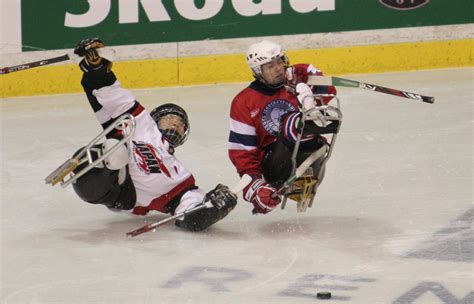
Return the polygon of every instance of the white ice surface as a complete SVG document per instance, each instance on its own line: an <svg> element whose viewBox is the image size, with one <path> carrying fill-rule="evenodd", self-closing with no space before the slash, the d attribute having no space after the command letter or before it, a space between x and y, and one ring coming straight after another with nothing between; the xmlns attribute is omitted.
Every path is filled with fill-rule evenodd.
<svg viewBox="0 0 474 304"><path fill-rule="evenodd" d="M365 303L471 303L473 286L472 246L462 249L463 239L472 240L472 216L468 215L468 223L456 220L472 208L473 68L346 76L350 78L436 97L435 105L359 89L339 89L344 118L339 137L314 206L305 213L296 213L293 203L264 216L252 216L250 205L241 199L232 214L205 232L191 233L183 231L171 224L133 239L126 239L124 233L167 216L157 213L141 219L110 212L104 206L93 206L80 201L71 188L52 187L44 184L43 178L100 131L83 94L4 99L0 101L1 145L1 276L0 303ZM247 84L144 90L135 91L138 100L148 109L165 102L176 102L187 110L192 124L190 139L176 154L194 174L199 185L207 191L220 182L231 186L239 180L227 156L228 115L231 98ZM324 301L315 298L317 291L332 291L333 299ZM444 259L423 249L431 245ZM409 257L409 252L421 251L421 257ZM448 238L456 245L447 247L442 244Z"/></svg>

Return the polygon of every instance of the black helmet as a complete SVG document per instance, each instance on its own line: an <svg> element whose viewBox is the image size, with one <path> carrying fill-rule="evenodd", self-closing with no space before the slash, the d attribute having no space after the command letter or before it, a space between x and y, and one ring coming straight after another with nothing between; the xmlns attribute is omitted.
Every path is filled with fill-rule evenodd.
<svg viewBox="0 0 474 304"><path fill-rule="evenodd" d="M183 144L187 139L189 135L190 129L189 121L187 114L184 109L177 105L172 103L168 103L160 106L151 111L150 115L154 120L158 127L158 128L165 138L170 144L174 148ZM184 124L184 128L185 132L181 135L182 134L177 133L175 129L168 129L164 130L159 127L159 122L161 118L170 114L176 115L181 118Z"/></svg>

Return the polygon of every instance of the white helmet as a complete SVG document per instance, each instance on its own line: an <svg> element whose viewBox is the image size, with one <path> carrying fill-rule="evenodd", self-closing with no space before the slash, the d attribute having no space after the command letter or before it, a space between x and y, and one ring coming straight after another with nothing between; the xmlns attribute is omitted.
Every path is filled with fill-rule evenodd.
<svg viewBox="0 0 474 304"><path fill-rule="evenodd" d="M270 41L264 40L260 42L253 44L248 48L246 58L247 63L252 71L254 76L255 77L260 80L263 80L261 66L272 61L277 58L281 58L288 66L288 60L284 52L283 48L279 45Z"/></svg>

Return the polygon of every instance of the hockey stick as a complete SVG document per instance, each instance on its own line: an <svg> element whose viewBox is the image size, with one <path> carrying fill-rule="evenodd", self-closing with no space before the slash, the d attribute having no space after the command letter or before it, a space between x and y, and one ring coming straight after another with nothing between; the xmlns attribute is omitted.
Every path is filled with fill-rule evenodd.
<svg viewBox="0 0 474 304"><path fill-rule="evenodd" d="M414 93L412 93L396 89L389 88L377 85L365 83L343 78L325 76L309 75L307 84L312 85L337 86L359 88L378 92L397 96L401 97L420 101L428 103L434 103L434 97L426 96Z"/></svg>
<svg viewBox="0 0 474 304"><path fill-rule="evenodd" d="M140 228L126 233L126 237L134 237L141 234L149 231L153 231L160 226L177 219L182 218L186 216L194 213L200 210L213 207L212 203L210 201L206 202L203 202L197 206L193 208L189 209L157 222L146 225ZM237 185L235 185L230 191L236 194L241 191L250 183L252 179L250 175L244 174L240 180Z"/></svg>
<svg viewBox="0 0 474 304"><path fill-rule="evenodd" d="M28 69L42 66L60 62L69 60L71 58L69 54L65 54L65 55L60 56L42 60L18 65L9 67L5 67L1 69L0 70L0 75Z"/></svg>

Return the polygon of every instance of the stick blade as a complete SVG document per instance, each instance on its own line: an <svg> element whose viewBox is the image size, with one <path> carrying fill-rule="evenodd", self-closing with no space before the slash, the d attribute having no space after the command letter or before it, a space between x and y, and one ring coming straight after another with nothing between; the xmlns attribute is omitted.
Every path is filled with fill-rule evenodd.
<svg viewBox="0 0 474 304"><path fill-rule="evenodd" d="M433 104L435 100L435 98L433 97L428 96L424 96L423 100L428 103L429 103Z"/></svg>

